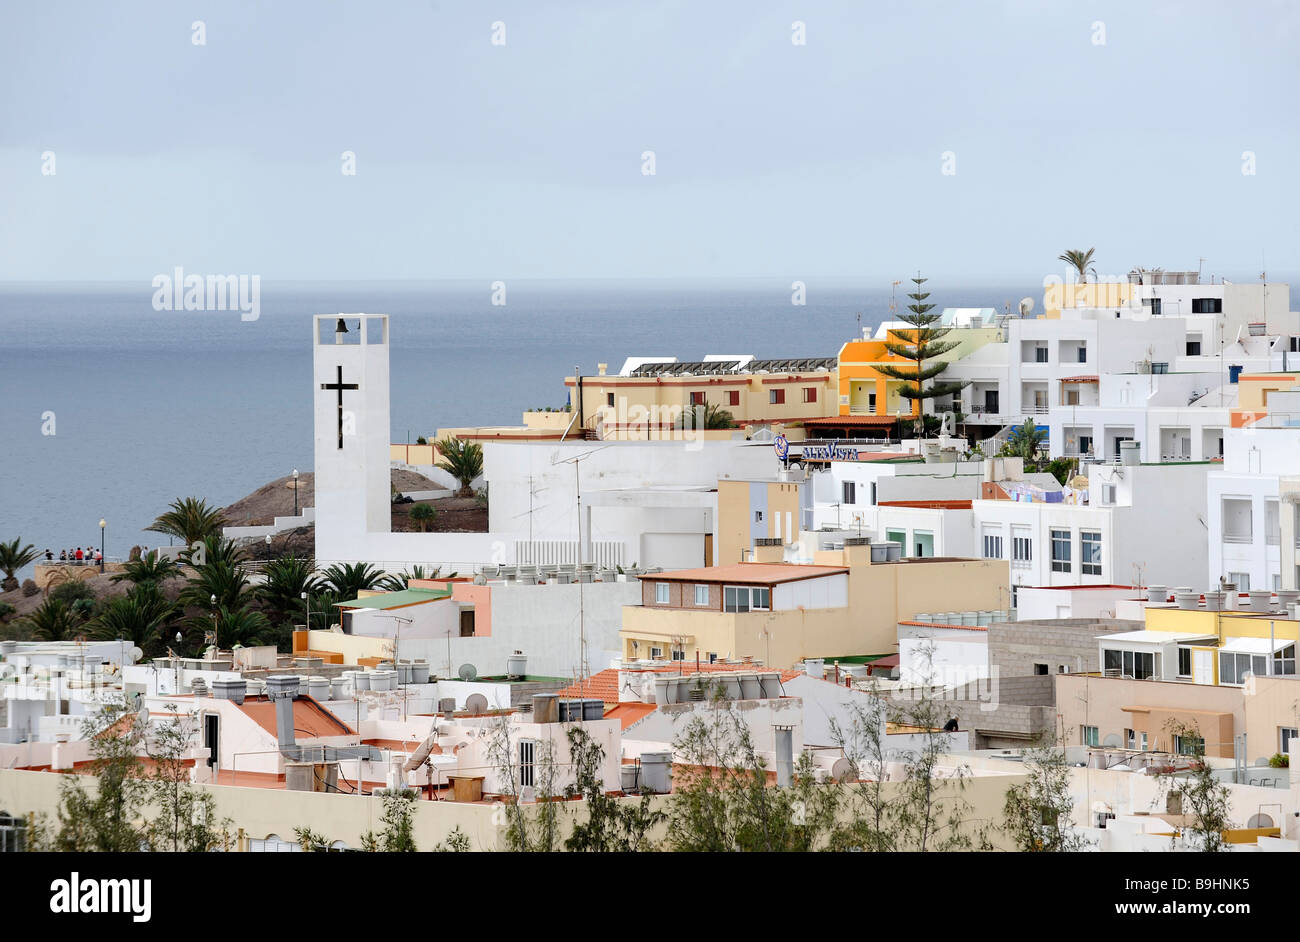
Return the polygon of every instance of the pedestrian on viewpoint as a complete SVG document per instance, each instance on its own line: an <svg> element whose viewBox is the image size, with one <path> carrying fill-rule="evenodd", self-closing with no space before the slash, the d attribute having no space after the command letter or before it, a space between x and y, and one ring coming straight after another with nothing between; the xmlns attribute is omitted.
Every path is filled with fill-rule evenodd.
<svg viewBox="0 0 1300 942"><path fill-rule="evenodd" d="M68 558L68 554L66 549L62 549L60 553L59 560L66 562Z"/></svg>
<svg viewBox="0 0 1300 942"><path fill-rule="evenodd" d="M78 547L75 554L75 559L78 564L84 563L84 557L83 550Z"/></svg>

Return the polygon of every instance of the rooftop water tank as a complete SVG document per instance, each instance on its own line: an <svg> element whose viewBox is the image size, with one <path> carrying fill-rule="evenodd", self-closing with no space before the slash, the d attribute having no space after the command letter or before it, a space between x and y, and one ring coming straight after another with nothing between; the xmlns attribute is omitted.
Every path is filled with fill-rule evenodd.
<svg viewBox="0 0 1300 942"><path fill-rule="evenodd" d="M666 794L671 791L672 771L672 752L651 752L642 754L640 758L641 767L640 774L641 785L652 793L659 794Z"/></svg>

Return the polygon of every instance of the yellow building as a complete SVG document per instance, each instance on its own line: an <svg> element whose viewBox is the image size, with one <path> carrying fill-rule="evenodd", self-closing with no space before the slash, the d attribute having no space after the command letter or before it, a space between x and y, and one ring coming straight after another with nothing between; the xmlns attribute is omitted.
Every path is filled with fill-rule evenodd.
<svg viewBox="0 0 1300 942"><path fill-rule="evenodd" d="M738 431L761 425L784 429L808 419L836 415L837 361L831 357L771 360L740 357L691 362L661 361L639 363L631 361L621 374L609 374L605 364L599 364L597 376L566 377L571 410L580 414L580 432L602 440L639 440L674 439L698 411L711 407L730 413ZM720 437L731 438L732 431L719 430Z"/></svg>
<svg viewBox="0 0 1300 942"><path fill-rule="evenodd" d="M939 610L995 609L1004 601L1009 565L1005 560L925 558L872 562L872 545L849 540L843 550L817 551L811 564L784 563L782 546L757 546L753 562L643 575L643 604L625 607L620 635L624 657L702 660L752 657L771 667L787 667L807 657L844 657L893 654L897 649L897 624L921 612Z"/></svg>

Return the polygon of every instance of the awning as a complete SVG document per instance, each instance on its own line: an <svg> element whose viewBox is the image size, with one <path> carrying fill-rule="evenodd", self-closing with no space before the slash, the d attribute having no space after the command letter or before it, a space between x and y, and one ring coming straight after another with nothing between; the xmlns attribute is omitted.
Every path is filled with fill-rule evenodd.
<svg viewBox="0 0 1300 942"><path fill-rule="evenodd" d="M1059 380L1063 384L1095 384L1099 383L1099 377L1096 375L1077 375L1079 376L1064 377Z"/></svg>
<svg viewBox="0 0 1300 942"><path fill-rule="evenodd" d="M1265 655L1280 651L1296 642L1289 639L1275 638L1270 645L1270 639L1263 637L1229 637L1219 650L1223 652L1228 652L1258 655Z"/></svg>
<svg viewBox="0 0 1300 942"><path fill-rule="evenodd" d="M813 428L828 427L834 428L841 427L849 428L854 427L887 427L895 424L903 417L895 416L861 415L808 418L802 421L804 426Z"/></svg>

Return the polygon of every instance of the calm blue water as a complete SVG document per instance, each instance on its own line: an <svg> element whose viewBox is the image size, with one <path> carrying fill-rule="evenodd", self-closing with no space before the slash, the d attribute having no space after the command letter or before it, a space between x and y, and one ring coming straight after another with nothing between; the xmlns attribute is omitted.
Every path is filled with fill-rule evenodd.
<svg viewBox="0 0 1300 942"><path fill-rule="evenodd" d="M0 540L20 536L40 549L99 543L98 520L106 517L108 555L123 555L135 543L157 544L160 536L142 531L174 497L196 495L222 507L293 468L310 469L312 461L310 324L313 313L362 312L391 314L393 441L432 435L439 426L518 423L522 410L565 402L563 379L578 364L593 374L599 361L617 370L627 355L648 354L698 358L708 353L751 353L759 357L835 355L861 322L872 327L888 314L889 290L848 283L809 283L806 307L791 306L788 278L724 284L510 282L507 306L492 306L486 284L355 283L329 284L263 283L260 320L244 323L237 312L155 312L148 284L0 285ZM932 301L941 306L996 306L1042 292L1032 284L963 288L931 282ZM45 412L55 415L55 435L41 434Z"/></svg>

